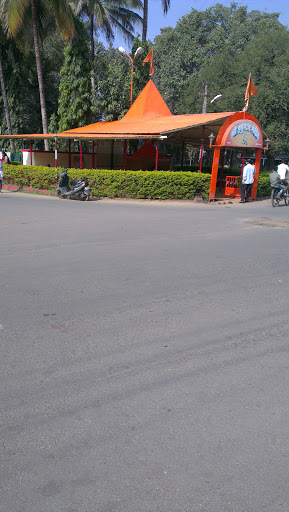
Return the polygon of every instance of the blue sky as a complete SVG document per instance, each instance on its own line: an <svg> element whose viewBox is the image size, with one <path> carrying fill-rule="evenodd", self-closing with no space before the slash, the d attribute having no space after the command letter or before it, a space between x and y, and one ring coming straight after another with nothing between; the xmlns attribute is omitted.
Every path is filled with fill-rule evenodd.
<svg viewBox="0 0 289 512"><path fill-rule="evenodd" d="M171 6L166 16L163 14L161 6L161 0L149 0L148 15L148 39L154 40L155 36L159 34L161 29L168 26L174 27L179 19L190 12L192 8L199 10L204 10L209 8L219 2L211 0L171 0ZM257 10L268 12L281 12L280 20L284 25L289 26L289 7L288 0L277 0L274 2L267 0L241 0L238 5L248 7L248 11ZM126 50L130 50L129 45L116 35L113 46L117 47L120 45L124 46ZM222 1L221 3L226 6L230 5L231 1ZM138 31L141 35L141 26Z"/></svg>

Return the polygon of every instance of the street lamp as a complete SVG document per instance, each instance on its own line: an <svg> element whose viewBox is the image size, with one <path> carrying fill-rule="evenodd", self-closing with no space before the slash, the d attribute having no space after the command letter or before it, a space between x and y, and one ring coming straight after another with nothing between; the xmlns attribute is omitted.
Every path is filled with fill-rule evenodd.
<svg viewBox="0 0 289 512"><path fill-rule="evenodd" d="M266 145L265 150L268 150L269 143L272 141L267 137L266 141L265 139L265 143Z"/></svg>
<svg viewBox="0 0 289 512"><path fill-rule="evenodd" d="M205 93L199 95L204 96L204 97L202 109L202 114L205 114L207 111L207 107L208 87L208 83L206 80L205 85ZM199 155L199 159L200 163L199 172L201 172L202 162L203 153L204 137L204 127L203 125L202 140L201 147ZM222 94L218 94L209 102L212 103L219 100L222 96ZM211 148L211 143L210 141L210 146ZM210 138L211 136L208 138L211 140Z"/></svg>
<svg viewBox="0 0 289 512"><path fill-rule="evenodd" d="M210 143L210 149L212 146L212 144L215 137L213 133L212 133L208 136Z"/></svg>
<svg viewBox="0 0 289 512"><path fill-rule="evenodd" d="M143 49L142 47L138 47L135 53L133 58L126 52L124 48L120 46L118 49L121 53L125 54L130 60L131 64L131 86L130 101L130 105L132 105L132 99L133 81L133 65L136 58L137 57L143 53Z"/></svg>
<svg viewBox="0 0 289 512"><path fill-rule="evenodd" d="M203 96L204 97L202 109L202 113L206 113L207 112L207 108L208 90L208 85L209 85L207 81L205 81L205 89L204 93L200 93L199 96ZM215 103L213 102L217 101L222 98L222 94L217 94L211 101L210 99L210 103Z"/></svg>
<svg viewBox="0 0 289 512"><path fill-rule="evenodd" d="M57 142L58 136L56 132L54 136L55 142L55 168L56 180L58 179L57 172L58 163L57 162L58 158L57 151Z"/></svg>
<svg viewBox="0 0 289 512"><path fill-rule="evenodd" d="M222 96L222 94L219 94L215 96L210 102L211 103L212 103L219 100Z"/></svg>

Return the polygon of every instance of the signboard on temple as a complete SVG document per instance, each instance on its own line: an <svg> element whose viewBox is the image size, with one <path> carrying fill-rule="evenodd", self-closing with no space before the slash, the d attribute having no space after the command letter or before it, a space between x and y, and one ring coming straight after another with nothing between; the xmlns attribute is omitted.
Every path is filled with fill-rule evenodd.
<svg viewBox="0 0 289 512"><path fill-rule="evenodd" d="M263 148L263 136L262 132L257 124L252 121L247 119L246 119L236 121L228 127L223 137L224 143L223 145L228 147L259 148Z"/></svg>

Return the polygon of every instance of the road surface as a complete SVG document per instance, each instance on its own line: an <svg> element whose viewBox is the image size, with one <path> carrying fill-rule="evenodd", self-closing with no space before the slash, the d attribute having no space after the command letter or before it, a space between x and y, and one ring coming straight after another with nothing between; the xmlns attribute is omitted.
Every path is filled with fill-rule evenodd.
<svg viewBox="0 0 289 512"><path fill-rule="evenodd" d="M2 193L0 199L0 247L1 433L1 512L289 512L289 420L288 293L289 207L272 208L268 200L247 204L196 204L189 202L93 201L86 203L14 193Z"/></svg>

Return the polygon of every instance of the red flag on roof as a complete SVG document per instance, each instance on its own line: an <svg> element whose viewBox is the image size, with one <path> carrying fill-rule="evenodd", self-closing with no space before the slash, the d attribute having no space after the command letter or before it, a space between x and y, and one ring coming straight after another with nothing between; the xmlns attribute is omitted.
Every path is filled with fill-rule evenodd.
<svg viewBox="0 0 289 512"><path fill-rule="evenodd" d="M258 89L253 82L251 78L251 73L250 73L247 85L245 96L245 106L243 110L244 112L248 109L249 101L249 97L252 95L257 95L258 91Z"/></svg>
<svg viewBox="0 0 289 512"><path fill-rule="evenodd" d="M149 76L151 76L152 75L154 71L153 54L153 49L152 47L150 51L144 60L143 61L143 67L146 62L150 62L150 71Z"/></svg>

